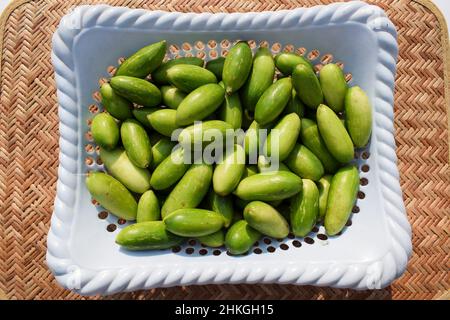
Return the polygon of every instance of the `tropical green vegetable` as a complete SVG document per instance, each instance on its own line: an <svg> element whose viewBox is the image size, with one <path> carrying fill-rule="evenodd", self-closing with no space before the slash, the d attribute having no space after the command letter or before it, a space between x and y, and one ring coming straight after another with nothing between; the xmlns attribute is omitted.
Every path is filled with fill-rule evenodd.
<svg viewBox="0 0 450 320"><path fill-rule="evenodd" d="M109 83L105 83L100 87L100 92L102 99L102 104L105 109L115 118L119 120L125 120L132 117L131 109L133 105L132 103L114 92L114 91Z"/></svg>
<svg viewBox="0 0 450 320"><path fill-rule="evenodd" d="M308 148L301 144L297 144L289 155L285 162L289 168L296 174L302 178L306 179L310 179L314 181L318 181L322 177L324 173L324 168L319 158L314 155Z"/></svg>
<svg viewBox="0 0 450 320"><path fill-rule="evenodd" d="M298 55L294 53L284 52L283 52L276 55L274 61L275 59L275 64L278 69L285 75L291 75L293 72L295 67L300 64L313 70L313 67L310 61L301 56Z"/></svg>
<svg viewBox="0 0 450 320"><path fill-rule="evenodd" d="M261 233L249 226L245 220L238 220L230 227L226 234L225 239L225 245L227 249L231 254L236 255L243 254L249 251L253 247L254 243L260 239Z"/></svg>
<svg viewBox="0 0 450 320"><path fill-rule="evenodd" d="M267 89L264 92L257 102L255 109L255 120L261 125L265 125L273 121L280 115L287 104L291 96L292 86L292 82L290 78L285 78L278 80L274 83Z"/></svg>
<svg viewBox="0 0 450 320"><path fill-rule="evenodd" d="M226 95L224 100L219 110L219 119L230 124L235 130L241 128L242 122L242 108L240 98L238 93L234 93L230 95ZM218 84L224 87L223 81Z"/></svg>
<svg viewBox="0 0 450 320"><path fill-rule="evenodd" d="M167 77L169 81L172 85L185 92L188 93L196 89L197 88L209 83L217 83L217 79L215 75L210 71L201 67L194 65L183 64L179 64L169 68L167 71Z"/></svg>
<svg viewBox="0 0 450 320"><path fill-rule="evenodd" d="M298 64L295 68L292 75L292 82L295 89L299 97L304 104L308 107L315 109L323 102L323 93L318 79L314 71L310 68L302 64Z"/></svg>
<svg viewBox="0 0 450 320"><path fill-rule="evenodd" d="M172 153L172 151L176 145L176 142L172 141L169 139L165 137L164 137L160 139L160 140L153 144L152 149L153 160L151 166L153 170L166 158Z"/></svg>
<svg viewBox="0 0 450 320"><path fill-rule="evenodd" d="M295 90L296 89L292 89L291 97L287 105L283 111L283 115L284 114L296 113L302 119L305 115L305 107L303 103L302 103Z"/></svg>
<svg viewBox="0 0 450 320"><path fill-rule="evenodd" d="M211 120L209 121L205 121L198 125L194 124L183 129L180 133L178 139L179 143L183 145L196 144L203 143L201 144L209 143L214 141L214 136L217 135L221 137L225 137L227 130L231 130L233 134L234 130L232 126L226 122L218 120Z"/></svg>
<svg viewBox="0 0 450 320"><path fill-rule="evenodd" d="M321 86L325 100L327 104L333 111L338 112L342 112L344 109L344 102L347 90L347 84L343 73L340 67L335 64L330 63L323 66L319 73L319 77Z"/></svg>
<svg viewBox="0 0 450 320"><path fill-rule="evenodd" d="M152 153L150 141L147 133L143 126L137 121L133 119L129 119L122 122L120 133L121 131L122 142L128 156L131 161L137 166L141 168L146 168L151 164L152 158Z"/></svg>
<svg viewBox="0 0 450 320"><path fill-rule="evenodd" d="M265 235L278 239L281 239L287 236L289 232L289 226L287 222L284 218L278 211L268 204L260 201L253 201L248 204L245 208L243 214L244 218L251 227Z"/></svg>
<svg viewBox="0 0 450 320"><path fill-rule="evenodd" d="M173 59L161 64L151 75L153 81L159 85L165 85L169 84L169 80L167 74L167 70L173 66L183 64L194 65L199 67L203 67L204 62L201 58L195 57L181 57L179 58Z"/></svg>
<svg viewBox="0 0 450 320"><path fill-rule="evenodd" d="M161 214L163 218L177 209L188 208L196 208L201 202L208 191L211 183L213 171L211 165L203 164L193 164L170 193L163 205L161 210Z"/></svg>
<svg viewBox="0 0 450 320"><path fill-rule="evenodd" d="M328 107L322 104L317 108L317 122L320 134L327 148L336 160L342 163L346 163L352 160L354 156L354 150L353 143L346 129L336 114Z"/></svg>
<svg viewBox="0 0 450 320"><path fill-rule="evenodd" d="M292 113L285 116L273 127L268 136L264 146L264 153L268 156L273 158L274 157L278 158L279 161L284 161L290 154L294 147L300 132L301 125L301 121L296 113ZM274 149L275 153L271 151Z"/></svg>
<svg viewBox="0 0 450 320"><path fill-rule="evenodd" d="M197 88L187 95L177 108L176 115L176 122L178 126L185 126L204 119L205 118L215 112L222 103L224 99L225 92L221 85L210 83Z"/></svg>
<svg viewBox="0 0 450 320"><path fill-rule="evenodd" d="M176 122L176 118L177 110L169 109L160 109L148 115L148 119L153 129L164 136L171 137L174 131L179 128Z"/></svg>
<svg viewBox="0 0 450 320"><path fill-rule="evenodd" d="M346 127L355 146L359 148L363 147L368 144L372 129L372 108L368 97L364 91L359 87L356 86L348 89L345 99L345 107Z"/></svg>
<svg viewBox="0 0 450 320"><path fill-rule="evenodd" d="M155 221L160 220L160 208L158 198L152 190L148 190L141 196L138 203L137 210L136 222L139 223L147 221Z"/></svg>
<svg viewBox="0 0 450 320"><path fill-rule="evenodd" d="M126 188L123 184L109 175L99 172L90 172L86 179L86 185L92 197L97 201L107 210L120 218L128 220L133 220L136 218L137 210L137 203L133 196Z"/></svg>
<svg viewBox="0 0 450 320"><path fill-rule="evenodd" d="M219 213L223 216L224 220L224 227L228 228L234 215L233 200L231 195L227 196L221 196L214 192L214 190L210 190L208 194L208 208L213 211Z"/></svg>
<svg viewBox="0 0 450 320"><path fill-rule="evenodd" d="M359 186L359 174L356 166L350 165L337 170L339 171L332 178L328 196L327 208L324 223L327 234L331 235L335 235L343 229L352 211L352 208L356 200Z"/></svg>
<svg viewBox="0 0 450 320"><path fill-rule="evenodd" d="M244 200L257 200L266 201L279 200L289 198L301 191L301 179L293 173L285 171L261 173L246 178L241 181L234 192L235 195Z"/></svg>
<svg viewBox="0 0 450 320"><path fill-rule="evenodd" d="M213 211L201 209L187 208L183 208L174 211L168 215L164 217L164 222L168 231L180 236L189 237L199 237L209 235L218 231L223 227L224 221L222 215Z"/></svg>
<svg viewBox="0 0 450 320"><path fill-rule="evenodd" d="M222 78L223 67L224 65L225 59L224 57L220 57L215 59L214 59L207 62L205 68L210 71L216 76L218 80L221 80Z"/></svg>
<svg viewBox="0 0 450 320"><path fill-rule="evenodd" d="M92 135L95 141L99 146L107 149L111 149L115 148L119 140L119 129L117 124L113 117L106 113L100 113L95 116L92 121L91 128Z"/></svg>
<svg viewBox="0 0 450 320"><path fill-rule="evenodd" d="M112 87L116 93L130 101L143 106L149 107L153 107L159 105L161 101L161 93L159 89L155 85L151 83L146 80L127 76L116 76L111 79L110 83Z"/></svg>
<svg viewBox="0 0 450 320"><path fill-rule="evenodd" d="M302 191L296 195L291 200L290 220L293 232L296 236L305 237L313 228L319 216L319 192L315 183L311 180L307 179L303 179L303 184Z"/></svg>
<svg viewBox="0 0 450 320"><path fill-rule="evenodd" d="M224 63L222 75L222 79L225 85L225 89L228 95L235 92L241 88L246 81L251 69L252 63L252 52L249 46L246 42L239 42L231 48L226 57Z"/></svg>
<svg viewBox="0 0 450 320"><path fill-rule="evenodd" d="M139 50L131 56L126 59L119 67L116 72L115 76L129 76L139 78L144 78L151 73L160 66L164 58L166 51L166 41L165 40L149 45Z"/></svg>
<svg viewBox="0 0 450 320"><path fill-rule="evenodd" d="M142 108L134 108L132 111L132 113L137 120L148 129L152 129L152 127L149 121L149 115L154 112L159 110L161 109L157 108L144 107Z"/></svg>
<svg viewBox="0 0 450 320"><path fill-rule="evenodd" d="M143 193L150 188L150 180L151 176L150 172L146 169L138 167L132 163L124 150L120 148L117 148L113 150L108 150L100 147L100 156L109 173L127 187L131 191L137 193Z"/></svg>
<svg viewBox="0 0 450 320"><path fill-rule="evenodd" d="M158 165L153 172L150 182L151 186L156 190L163 190L168 188L177 182L183 176L190 166L190 163L185 163L184 159L184 155L185 151L182 147L175 150Z"/></svg>
<svg viewBox="0 0 450 320"><path fill-rule="evenodd" d="M129 225L120 231L116 238L116 243L128 250L149 250L166 249L181 244L184 239L167 231L165 224L161 221L147 221L140 223Z"/></svg>
<svg viewBox="0 0 450 320"><path fill-rule="evenodd" d="M172 109L177 109L180 104L186 96L186 93L183 92L179 89L173 86L163 86L159 89L161 90L162 98L162 103L166 106Z"/></svg>
<svg viewBox="0 0 450 320"><path fill-rule="evenodd" d="M216 165L213 176L213 187L215 192L221 196L225 196L231 193L236 187L239 183L244 172L245 168L245 152L243 148L239 145L234 145L234 150L229 154L225 156L224 161Z"/></svg>
<svg viewBox="0 0 450 320"><path fill-rule="evenodd" d="M275 70L275 66L271 51L267 48L261 47L257 51L254 57L253 62L252 69L248 78L244 86L241 88L240 93L242 103L246 109L253 111L259 99L266 89L269 88L273 81Z"/></svg>
<svg viewBox="0 0 450 320"><path fill-rule="evenodd" d="M319 192L319 220L323 220L326 214L327 204L329 191L331 183L332 177L331 175L326 175L321 178L317 183L318 188Z"/></svg>
<svg viewBox="0 0 450 320"><path fill-rule="evenodd" d="M206 246L215 248L216 247L220 247L224 245L225 238L225 234L223 230L220 230L216 232L211 234L199 237L197 237L197 240L202 244Z"/></svg>
<svg viewBox="0 0 450 320"><path fill-rule="evenodd" d="M319 130L317 124L313 121L309 119L304 118L302 121L300 134L303 144L319 158L323 165L326 172L329 173L335 173L339 165L337 161L331 154L328 150L325 143L320 135Z"/></svg>

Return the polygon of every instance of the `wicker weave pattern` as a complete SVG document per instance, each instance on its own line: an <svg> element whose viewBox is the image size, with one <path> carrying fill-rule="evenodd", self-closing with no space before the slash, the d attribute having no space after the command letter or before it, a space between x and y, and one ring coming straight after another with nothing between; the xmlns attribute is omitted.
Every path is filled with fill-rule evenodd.
<svg viewBox="0 0 450 320"><path fill-rule="evenodd" d="M372 2L383 7L399 29L400 54L398 68L396 104L396 122L399 163L405 200L414 233L413 242L415 251L406 275L387 289L371 292L356 292L343 290L271 285L231 285L162 289L153 290L143 293L126 294L115 296L122 298L140 297L153 298L373 298L430 298L440 296L448 287L448 223L449 193L447 125L444 95L444 57L441 39L441 27L433 13L414 2L385 0ZM54 196L57 162L57 119L53 75L49 60L50 38L60 18L75 2L37 1L25 4L14 10L5 26L2 55L2 82L0 128L0 174L1 218L0 225L0 251L0 289L10 298L62 298L77 296L59 288L54 282L44 263L45 239ZM273 10L299 6L299 3L225 1L228 5L215 6L205 1L191 1L187 0L150 4L143 1L105 1L109 3L138 7L183 11L238 11ZM331 1L298 1L310 5Z"/></svg>

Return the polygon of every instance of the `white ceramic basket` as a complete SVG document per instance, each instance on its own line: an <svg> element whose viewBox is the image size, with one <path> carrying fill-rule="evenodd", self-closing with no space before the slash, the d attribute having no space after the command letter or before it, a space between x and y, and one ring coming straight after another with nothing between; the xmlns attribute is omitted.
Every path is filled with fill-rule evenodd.
<svg viewBox="0 0 450 320"><path fill-rule="evenodd" d="M121 7L100 6L80 6L64 17L54 35L52 56L56 77L60 124L60 162L58 174L57 191L48 239L47 263L60 285L85 295L102 294L179 285L219 283L282 283L367 289L387 286L404 272L411 250L411 231L405 212L396 164L393 118L393 92L397 52L396 29L380 8L360 2L349 2L316 7L274 12L219 14L170 13L159 11L133 10ZM365 150L359 150L356 161L361 169L362 185L351 227L338 236L322 240L323 227L305 239L287 239L280 242L274 239L262 239L258 245L259 249L244 256L235 257L227 255L223 249L218 251L202 248L192 243L173 251L133 252L122 251L113 241L118 231L122 227L112 215L102 220L97 217L102 209L94 205L84 183L86 171L102 168L95 161L96 154L88 135L88 120L93 116L88 107L95 102L92 95L98 88L98 78L110 76L106 71L109 66L117 65L118 58L129 55L140 47L165 38L171 46L170 56L188 54L205 56L206 61L211 56L222 54L229 42L221 40L253 39L256 44L262 43L276 50L285 48L305 52L309 56L320 56L312 62L316 64L333 59L343 63L345 72L353 75L350 84L357 84L367 91L374 107L373 132L370 146ZM105 231L112 224L119 228L113 232ZM85 162L87 156L93 163Z"/></svg>

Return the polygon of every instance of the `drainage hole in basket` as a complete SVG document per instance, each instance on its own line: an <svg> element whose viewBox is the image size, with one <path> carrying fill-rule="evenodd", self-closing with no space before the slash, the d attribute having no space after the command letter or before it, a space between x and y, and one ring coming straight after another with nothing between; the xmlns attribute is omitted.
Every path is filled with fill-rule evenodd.
<svg viewBox="0 0 450 320"><path fill-rule="evenodd" d="M208 252L208 250L203 248L199 250L199 254L202 255L206 255Z"/></svg>
<svg viewBox="0 0 450 320"><path fill-rule="evenodd" d="M274 43L271 48L272 53L276 54L280 52L281 48L282 47L280 43Z"/></svg>
<svg viewBox="0 0 450 320"><path fill-rule="evenodd" d="M110 76L114 76L116 72L116 68L113 66L108 66L107 68L107 72Z"/></svg>
<svg viewBox="0 0 450 320"><path fill-rule="evenodd" d="M108 82L108 79L104 78L100 78L98 82L98 83L100 87L104 84ZM111 67L108 67L107 72L108 70L108 69Z"/></svg>
<svg viewBox="0 0 450 320"><path fill-rule="evenodd" d="M218 256L222 253L222 251L217 249L213 251L213 255Z"/></svg>
<svg viewBox="0 0 450 320"><path fill-rule="evenodd" d="M361 156L362 159L367 160L370 156L370 152L366 151L364 151Z"/></svg>
<svg viewBox="0 0 450 320"><path fill-rule="evenodd" d="M205 47L204 43L201 41L197 41L195 44L195 48L198 50L203 50Z"/></svg>
<svg viewBox="0 0 450 320"><path fill-rule="evenodd" d="M119 218L117 221L118 224L121 225L125 224L127 221L125 219Z"/></svg>
<svg viewBox="0 0 450 320"><path fill-rule="evenodd" d="M87 144L85 147L85 151L88 153L93 153L95 149L93 145L91 144Z"/></svg>
<svg viewBox="0 0 450 320"><path fill-rule="evenodd" d="M114 232L117 228L118 227L114 224L109 224L106 229L107 229L108 232Z"/></svg>
<svg viewBox="0 0 450 320"><path fill-rule="evenodd" d="M347 83L351 81L352 79L352 74L351 73L347 73L345 76L345 79Z"/></svg>
<svg viewBox="0 0 450 320"><path fill-rule="evenodd" d="M292 243L293 246L299 248L302 246L301 242L298 240L294 240Z"/></svg>
<svg viewBox="0 0 450 320"><path fill-rule="evenodd" d="M319 50L315 49L311 51L307 56L308 59L312 61L313 60L317 59L320 55L320 54Z"/></svg>
<svg viewBox="0 0 450 320"><path fill-rule="evenodd" d="M283 243L281 244L280 245L280 249L284 250L288 250L289 248L289 246L287 244Z"/></svg>
<svg viewBox="0 0 450 320"><path fill-rule="evenodd" d="M189 247L185 249L185 253L190 255L194 253L195 251L195 249L191 247Z"/></svg>
<svg viewBox="0 0 450 320"><path fill-rule="evenodd" d="M295 48L293 44L288 44L285 46L283 51L286 52L292 52L296 49Z"/></svg>
<svg viewBox="0 0 450 320"><path fill-rule="evenodd" d="M358 191L358 199L364 199L365 197L365 193L361 191Z"/></svg>
<svg viewBox="0 0 450 320"><path fill-rule="evenodd" d="M364 172L368 172L370 168L369 165L365 164L361 167L361 170Z"/></svg>
<svg viewBox="0 0 450 320"><path fill-rule="evenodd" d="M360 208L359 207L355 205L354 207L353 205L352 212L353 213L359 213L360 212Z"/></svg>
<svg viewBox="0 0 450 320"><path fill-rule="evenodd" d="M247 42L249 46L251 49L255 49L256 47L256 41L254 40L248 40Z"/></svg>
<svg viewBox="0 0 450 320"><path fill-rule="evenodd" d="M270 253L272 253L276 251L276 248L272 246L268 246L270 247L267 247L267 251Z"/></svg>
<svg viewBox="0 0 450 320"><path fill-rule="evenodd" d="M262 252L263 251L259 248L256 248L252 251L256 254L261 254Z"/></svg>
<svg viewBox="0 0 450 320"><path fill-rule="evenodd" d="M99 111L99 109L97 105L93 104L91 104L88 108L90 113L95 114Z"/></svg>
<svg viewBox="0 0 450 320"><path fill-rule="evenodd" d="M226 49L222 49L221 51L221 55L222 57L226 57L228 53L228 50Z"/></svg>
<svg viewBox="0 0 450 320"><path fill-rule="evenodd" d="M307 49L303 47L299 47L301 48L298 48L295 52L300 55L302 56L306 53Z"/></svg>
<svg viewBox="0 0 450 320"><path fill-rule="evenodd" d="M317 237L318 239L324 241L328 239L328 236L324 234L318 234Z"/></svg>
<svg viewBox="0 0 450 320"><path fill-rule="evenodd" d="M190 43L188 42L186 42L182 44L181 47L184 51L191 51L192 49L192 47Z"/></svg>
<svg viewBox="0 0 450 320"><path fill-rule="evenodd" d="M213 50L209 51L209 57L212 59L214 59L218 57L218 54L216 50Z"/></svg>
<svg viewBox="0 0 450 320"><path fill-rule="evenodd" d="M336 65L342 69L343 71L344 67L344 63L340 61L335 63L337 64Z"/></svg>
<svg viewBox="0 0 450 320"><path fill-rule="evenodd" d="M346 222L345 226L348 227L350 227L352 224L352 220L350 219Z"/></svg>
<svg viewBox="0 0 450 320"><path fill-rule="evenodd" d="M101 102L101 96L99 91L95 91L92 95L92 98L95 100L93 101L100 102Z"/></svg>
<svg viewBox="0 0 450 320"><path fill-rule="evenodd" d="M259 46L262 47L263 47L267 48L269 45L268 41L264 40L262 41L261 41Z"/></svg>
<svg viewBox="0 0 450 320"><path fill-rule="evenodd" d="M365 186L368 185L368 181L369 182L367 178L364 177L360 179L360 184L361 186Z"/></svg>
<svg viewBox="0 0 450 320"><path fill-rule="evenodd" d="M211 49L213 49L217 47L217 42L215 40L212 40L208 41L208 47Z"/></svg>
<svg viewBox="0 0 450 320"><path fill-rule="evenodd" d="M86 140L90 142L93 141L92 133L89 131L87 131L85 135Z"/></svg>
<svg viewBox="0 0 450 320"><path fill-rule="evenodd" d="M106 211L102 211L98 213L98 218L103 220L107 218L108 216L108 212Z"/></svg>
<svg viewBox="0 0 450 320"><path fill-rule="evenodd" d="M311 245L314 244L315 240L310 237L305 237L304 240L304 242Z"/></svg>
<svg viewBox="0 0 450 320"><path fill-rule="evenodd" d="M231 43L230 42L228 39L225 39L220 42L220 46L222 49L229 48Z"/></svg>
<svg viewBox="0 0 450 320"><path fill-rule="evenodd" d="M91 166L94 162L94 159L91 157L89 156L85 158L85 163L87 166Z"/></svg>
<svg viewBox="0 0 450 320"><path fill-rule="evenodd" d="M328 53L324 55L323 55L320 61L321 61L322 64L328 64L332 62L333 60L333 55L329 53Z"/></svg>

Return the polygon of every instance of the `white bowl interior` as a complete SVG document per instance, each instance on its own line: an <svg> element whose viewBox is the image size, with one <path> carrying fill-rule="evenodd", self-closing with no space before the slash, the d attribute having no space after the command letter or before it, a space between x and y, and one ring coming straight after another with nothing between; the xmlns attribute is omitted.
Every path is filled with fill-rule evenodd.
<svg viewBox="0 0 450 320"><path fill-rule="evenodd" d="M190 261L199 264L206 262L231 263L249 260L263 263L275 259L286 262L306 261L313 262L369 262L382 257L389 248L388 233L385 223L385 214L379 189L379 178L374 158L378 156L375 149L377 128L374 120L371 143L365 150L357 150L358 158L354 160L359 164L361 178L366 178L369 184L359 186L365 197L357 201L358 213L351 214L352 225L344 229L342 235L322 240L316 234L324 234L323 227L308 236L314 240L314 244L307 244L306 239L286 239L280 242L272 238L267 245L262 238L258 245L262 253L257 254L252 251L247 255L236 257L228 256L224 249L219 250L220 254L209 248L203 248L197 244L182 246L181 250L175 253L170 250L141 252L131 252L120 249L113 241L119 230L128 224L121 225L117 223L117 218L109 214L106 219L99 219L98 214L103 208L93 205L84 183L85 175L79 175L75 212L69 247L72 259L81 267L98 270L107 267L141 266L159 264L177 264ZM183 44L190 42L192 49L186 53L196 55L204 52L206 61L210 59L209 52L215 50L219 56L222 52L221 41L225 39L232 41L239 39L254 40L257 45L263 41L267 41L269 46L279 42L282 51L286 46L306 49L305 56L315 49L319 51L319 57L311 62L319 65L324 54L332 54L334 62L343 62L345 73L351 73L352 77L349 85L358 85L366 91L371 99L375 113L377 108L373 99L374 93L375 69L377 61L377 42L372 31L363 25L350 23L349 24L287 30L272 30L229 32L205 32L120 30L115 28L99 27L82 31L76 39L73 49L77 82L80 114L79 123L79 135L78 172L85 172L103 168L95 162L98 156L95 151L87 152L86 145L96 146L85 135L89 130L88 121L93 115L87 107L95 103L93 95L99 88L98 79L110 76L107 71L108 66L116 66L119 58L128 56L138 49L153 42L165 39L169 45L174 45L179 48L179 52L173 52L168 56L184 55ZM117 229L113 232L106 231L109 224L117 225ZM208 45L209 40L216 40L216 47L211 49ZM85 158L90 157L94 162L90 165L86 165ZM204 49L195 48L198 41L203 45ZM296 240L301 243L301 247L297 247L292 244ZM186 248L193 248L194 252L190 254L186 253ZM368 159L364 159L363 155L369 155Z"/></svg>

